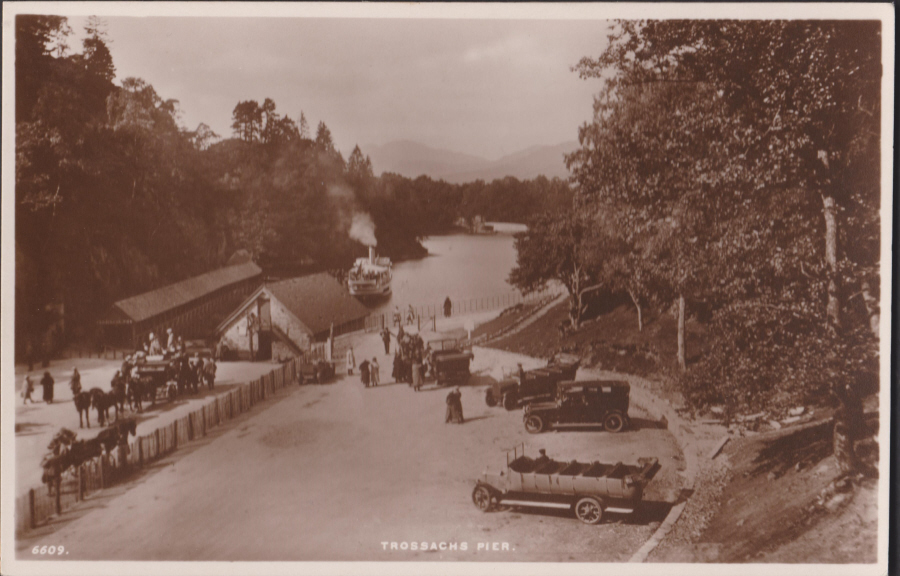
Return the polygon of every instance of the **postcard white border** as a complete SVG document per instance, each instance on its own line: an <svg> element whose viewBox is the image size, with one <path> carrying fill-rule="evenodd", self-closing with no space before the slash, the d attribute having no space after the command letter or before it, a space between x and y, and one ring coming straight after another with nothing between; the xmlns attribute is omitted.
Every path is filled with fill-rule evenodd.
<svg viewBox="0 0 900 576"><path fill-rule="evenodd" d="M680 574L701 575L781 573L787 571L797 575L885 574L887 569L887 552L890 422L891 255L893 194L894 9L890 4L822 4L800 3L768 4L731 3L713 4L492 4L460 3L449 4L377 3L194 3L172 2L148 3L114 2L7 2L3 4L3 60L2 217L0 259L2 309L0 359L2 417L0 423L2 479L0 501L0 561L4 575L83 574L278 574L496 574L548 574L595 575L604 570L616 570L616 574ZM15 406L13 350L14 324L14 161L14 17L23 13L68 15L133 16L365 18L536 19L554 20L631 18L744 19L876 19L882 22L883 53L882 118L882 182L881 391L878 561L874 564L855 565L653 564L607 564L581 563L371 562L62 562L15 560L14 513L14 422Z"/></svg>

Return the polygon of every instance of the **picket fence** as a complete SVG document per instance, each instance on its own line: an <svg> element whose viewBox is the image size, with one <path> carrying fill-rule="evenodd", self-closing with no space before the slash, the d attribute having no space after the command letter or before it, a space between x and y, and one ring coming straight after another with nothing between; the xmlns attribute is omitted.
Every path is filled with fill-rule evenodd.
<svg viewBox="0 0 900 576"><path fill-rule="evenodd" d="M256 404L275 395L277 391L297 381L298 360L294 359L258 379L238 386L225 393L217 395L195 411L147 434L136 437L130 442L127 456L124 462L117 462L117 451L86 461L77 468L66 473L52 496L45 485L31 489L16 499L15 514L17 534L45 525L49 520L60 515L91 493L124 481L146 466L187 444L203 437L213 428L249 410Z"/></svg>

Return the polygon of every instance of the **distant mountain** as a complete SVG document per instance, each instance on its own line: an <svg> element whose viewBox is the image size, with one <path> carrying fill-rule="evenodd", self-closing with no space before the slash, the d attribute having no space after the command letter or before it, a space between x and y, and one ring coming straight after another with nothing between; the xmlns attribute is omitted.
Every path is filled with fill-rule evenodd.
<svg viewBox="0 0 900 576"><path fill-rule="evenodd" d="M362 149L363 153L368 155L372 162L375 174L390 172L413 178L424 174L437 179L459 172L473 171L488 167L491 163L487 160L476 156L439 149L435 149L413 141L404 140L392 142L382 145L369 145Z"/></svg>
<svg viewBox="0 0 900 576"><path fill-rule="evenodd" d="M534 146L507 156L500 158L486 167L473 170L456 172L445 178L448 182L455 183L468 182L481 179L487 182L509 176L513 176L521 180L532 179L540 175L550 178L556 177L565 178L570 175L565 165L564 155L573 151L578 148L577 142L571 141L553 146Z"/></svg>
<svg viewBox="0 0 900 576"><path fill-rule="evenodd" d="M392 172L413 178L423 175L453 183L463 183L481 179L487 181L512 176L521 180L534 178L541 175L551 178L569 176L564 161L564 155L576 149L579 145L573 141L551 146L534 146L492 161L472 155L434 148L412 141L404 140L381 145L368 145L361 150L371 158L375 173Z"/></svg>

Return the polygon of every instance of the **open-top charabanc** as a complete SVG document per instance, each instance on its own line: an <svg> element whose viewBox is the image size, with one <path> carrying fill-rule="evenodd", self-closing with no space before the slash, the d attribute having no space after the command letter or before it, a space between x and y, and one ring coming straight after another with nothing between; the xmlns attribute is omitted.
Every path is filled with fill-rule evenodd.
<svg viewBox="0 0 900 576"><path fill-rule="evenodd" d="M473 504L482 511L487 511L498 505L553 508L573 511L578 519L587 524L598 524L607 513L629 514L638 509L643 496L643 490L659 469L658 458L639 458L636 464L566 461L558 461L542 455L537 459L524 456L524 444L520 451L518 447L513 451L512 460L508 451L506 470L496 473L484 472L478 480L472 494Z"/></svg>
<svg viewBox="0 0 900 576"><path fill-rule="evenodd" d="M492 384L485 392L485 402L490 407L501 405L508 410L513 410L529 402L552 399L556 391L556 384L561 381L568 380L574 380L580 364L580 358L567 354L558 354L549 360L546 366L530 370L516 371L505 373L503 379Z"/></svg>
<svg viewBox="0 0 900 576"><path fill-rule="evenodd" d="M428 342L432 349L430 359L431 370L438 386L449 384L463 384L467 382L470 376L470 364L474 357L471 351L463 350L456 339L445 339L436 341Z"/></svg>

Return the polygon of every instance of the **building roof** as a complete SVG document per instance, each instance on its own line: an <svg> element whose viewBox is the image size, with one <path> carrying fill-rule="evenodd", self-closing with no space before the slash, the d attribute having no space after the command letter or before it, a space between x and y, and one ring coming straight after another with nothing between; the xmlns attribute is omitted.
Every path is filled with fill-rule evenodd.
<svg viewBox="0 0 900 576"><path fill-rule="evenodd" d="M225 267L148 292L116 302L113 307L135 322L140 322L196 300L206 295L228 286L260 275L262 271L254 262L250 261L239 264Z"/></svg>
<svg viewBox="0 0 900 576"><path fill-rule="evenodd" d="M368 316L369 310L347 291L341 283L327 273L320 273L267 284L266 288L276 298L301 322L315 335L329 330L332 323L336 326Z"/></svg>

